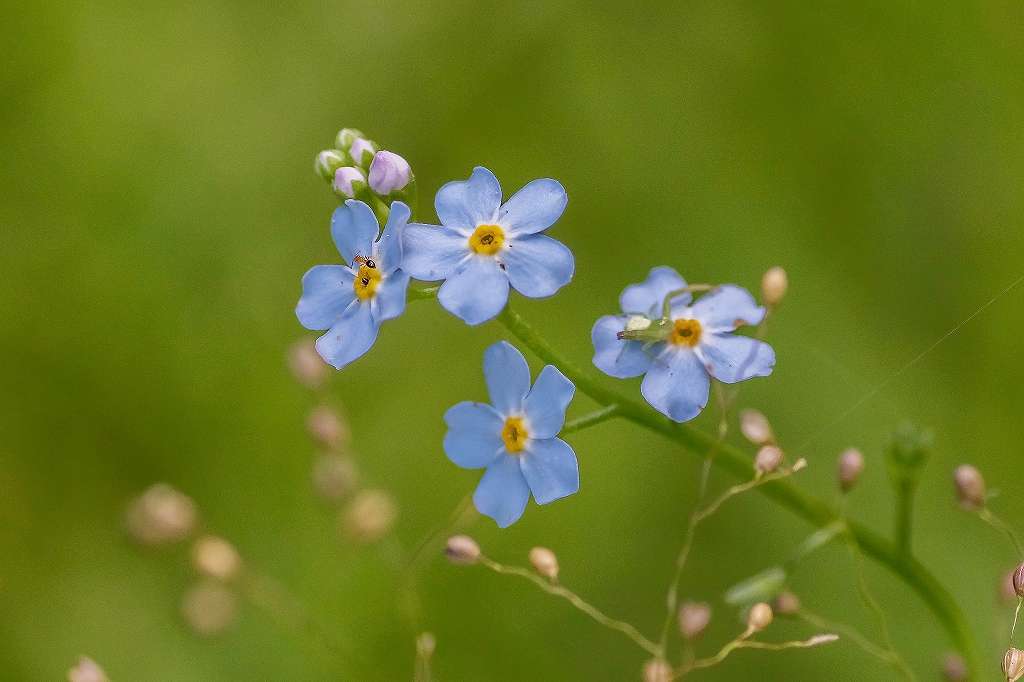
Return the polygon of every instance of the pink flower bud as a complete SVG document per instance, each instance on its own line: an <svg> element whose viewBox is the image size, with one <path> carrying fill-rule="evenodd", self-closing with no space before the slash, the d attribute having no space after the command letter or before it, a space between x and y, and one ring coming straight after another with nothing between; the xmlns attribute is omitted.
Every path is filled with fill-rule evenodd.
<svg viewBox="0 0 1024 682"><path fill-rule="evenodd" d="M354 198L357 189L353 187L353 183L358 182L366 183L366 178L362 171L357 168L347 166L339 168L335 171L334 177L333 188L336 193L347 198Z"/></svg>
<svg viewBox="0 0 1024 682"><path fill-rule="evenodd" d="M349 148L349 153L351 157L356 165L364 168L369 164L372 159L372 155L376 152L376 147L374 143L364 138L359 137L354 140Z"/></svg>
<svg viewBox="0 0 1024 682"><path fill-rule="evenodd" d="M1012 647L1005 651L1002 668L1008 682L1015 682L1024 676L1024 652L1018 649Z"/></svg>
<svg viewBox="0 0 1024 682"><path fill-rule="evenodd" d="M862 453L855 448L849 448L840 455L838 463L838 478L841 490L846 493L853 488L860 476L864 468L864 459Z"/></svg>
<svg viewBox="0 0 1024 682"><path fill-rule="evenodd" d="M379 151L374 156L369 169L369 185L374 192L381 195L387 195L394 191L403 189L409 182L412 176L410 164L402 157L390 151Z"/></svg>

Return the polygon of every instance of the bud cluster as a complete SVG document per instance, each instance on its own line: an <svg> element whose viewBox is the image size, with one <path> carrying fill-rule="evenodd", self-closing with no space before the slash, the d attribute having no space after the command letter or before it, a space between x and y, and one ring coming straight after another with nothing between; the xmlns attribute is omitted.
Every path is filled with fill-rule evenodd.
<svg viewBox="0 0 1024 682"><path fill-rule="evenodd" d="M317 173L326 181L330 183L335 193L343 199L357 198L371 204L382 200L386 205L395 200L401 200L411 203L415 198L415 180L408 162L401 156L393 152L379 149L378 144L367 138L361 131L345 127L336 136L334 148L321 151L316 157L314 166Z"/></svg>

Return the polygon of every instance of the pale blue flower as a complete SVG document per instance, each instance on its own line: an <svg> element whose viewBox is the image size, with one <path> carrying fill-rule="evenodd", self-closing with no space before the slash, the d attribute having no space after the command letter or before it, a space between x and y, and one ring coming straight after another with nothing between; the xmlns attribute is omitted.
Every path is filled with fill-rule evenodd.
<svg viewBox="0 0 1024 682"><path fill-rule="evenodd" d="M363 201L349 200L336 209L332 217L331 230L334 241L346 265L318 265L309 270L302 279L303 292L296 308L296 315L303 326L311 330L329 330L316 341L316 349L326 362L339 369L365 354L375 342L381 322L400 316L405 308L409 275L400 269L402 257L401 233L410 217L410 209L401 202L393 202L385 229L378 240L379 224L372 210Z"/></svg>
<svg viewBox="0 0 1024 682"><path fill-rule="evenodd" d="M451 407L444 416L449 429L444 440L445 454L457 465L470 469L487 468L473 496L475 507L504 528L518 520L523 513L531 493L538 504L545 504L577 492L579 487L578 463L572 448L557 436L563 425L566 409L575 391L574 384L552 365L544 366L531 390L529 368L523 355L509 343L501 341L488 348L484 356L484 372L491 403L463 402Z"/></svg>
<svg viewBox="0 0 1024 682"><path fill-rule="evenodd" d="M608 315L597 320L591 332L595 352L592 362L603 372L619 379L645 375L640 390L648 403L674 421L683 422L696 417L707 404L711 378L729 384L771 374L775 363L775 354L771 346L759 340L731 333L741 326L760 324L766 312L745 289L734 285L722 285L705 294L693 304L690 292L679 293L671 297L668 317L662 317L665 297L688 286L671 267L655 267L644 283L627 286L619 300L624 315Z"/></svg>
<svg viewBox="0 0 1024 682"><path fill-rule="evenodd" d="M539 179L530 182L503 204L501 188L495 176L487 168L476 167L467 181L451 181L440 189L435 198L435 208L442 226L410 224L404 234L405 251L403 269L416 279L428 281L445 280L438 293L438 300L444 308L472 326L496 317L506 304L510 286L528 298L550 297L571 280L574 272L574 257L567 247L542 233L560 217L567 203L567 196L561 184L553 179Z"/></svg>

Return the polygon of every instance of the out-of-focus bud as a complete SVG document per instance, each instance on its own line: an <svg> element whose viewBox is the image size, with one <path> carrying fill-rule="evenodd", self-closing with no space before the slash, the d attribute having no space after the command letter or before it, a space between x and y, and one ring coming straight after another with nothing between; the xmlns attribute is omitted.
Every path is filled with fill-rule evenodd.
<svg viewBox="0 0 1024 682"><path fill-rule="evenodd" d="M766 271L762 278L762 296L765 303L770 307L775 307L782 301L788 289L788 276L785 270L779 266L775 266Z"/></svg>
<svg viewBox="0 0 1024 682"><path fill-rule="evenodd" d="M852 489L857 482L864 468L864 459L862 454L857 448L849 448L841 453L838 460L838 480L840 488L844 493Z"/></svg>
<svg viewBox="0 0 1024 682"><path fill-rule="evenodd" d="M753 444L761 446L774 443L775 438L770 423L763 413L757 410L751 409L746 409L741 411L740 416L740 430L744 437Z"/></svg>
<svg viewBox="0 0 1024 682"><path fill-rule="evenodd" d="M372 161L377 149L376 145L373 142L362 137L357 137L347 149L350 156L353 160L354 164L362 168L368 168Z"/></svg>
<svg viewBox="0 0 1024 682"><path fill-rule="evenodd" d="M393 527L398 515L398 508L391 495L382 490L368 489L357 494L345 511L342 518L344 531L349 537L362 542L375 542L389 533Z"/></svg>
<svg viewBox="0 0 1024 682"><path fill-rule="evenodd" d="M288 352L288 362L290 370L297 381L309 389L318 389L327 377L329 372L329 367L316 351L314 341L308 337L300 339L293 343Z"/></svg>
<svg viewBox="0 0 1024 682"><path fill-rule="evenodd" d="M645 663L643 670L643 676L644 682L670 682L673 678L673 671L671 666L663 659L651 659Z"/></svg>
<svg viewBox="0 0 1024 682"><path fill-rule="evenodd" d="M1004 655L1002 669L1008 682L1015 682L1024 676L1024 652L1011 646Z"/></svg>
<svg viewBox="0 0 1024 682"><path fill-rule="evenodd" d="M780 615L785 616L792 616L797 614L801 608L801 603L798 597L792 592L787 590L779 594L773 601L773 610Z"/></svg>
<svg viewBox="0 0 1024 682"><path fill-rule="evenodd" d="M416 645L417 655L423 659L429 659L433 654L436 648L436 640L433 634L429 632L424 632L416 637Z"/></svg>
<svg viewBox="0 0 1024 682"><path fill-rule="evenodd" d="M337 134L335 142L336 148L344 150L349 149L355 140L359 138L365 138L364 133L359 130L351 128L343 128Z"/></svg>
<svg viewBox="0 0 1024 682"><path fill-rule="evenodd" d="M694 640L701 636L709 624L712 613L710 605L702 602L685 602L678 610L678 624L681 636L688 640Z"/></svg>
<svg viewBox="0 0 1024 682"><path fill-rule="evenodd" d="M335 171L346 164L347 160L343 152L332 149L319 152L316 157L314 167L316 171L326 182L334 182Z"/></svg>
<svg viewBox="0 0 1024 682"><path fill-rule="evenodd" d="M448 538L445 548L445 554L452 563L466 565L473 564L477 562L481 554L479 546L473 538L465 535L456 535Z"/></svg>
<svg viewBox="0 0 1024 682"><path fill-rule="evenodd" d="M772 608L766 603L760 602L753 605L749 611L747 617L747 626L749 630L756 632L764 629L770 625L773 620L773 613Z"/></svg>
<svg viewBox="0 0 1024 682"><path fill-rule="evenodd" d="M559 571L559 565L557 557L553 551L547 548L538 546L531 549L529 553L529 560L537 573L553 581L557 579Z"/></svg>
<svg viewBox="0 0 1024 682"><path fill-rule="evenodd" d="M311 437L322 446L330 450L338 450L347 445L350 437L348 426L335 411L326 406L322 405L313 409L307 419L307 429Z"/></svg>
<svg viewBox="0 0 1024 682"><path fill-rule="evenodd" d="M141 544L155 546L170 544L184 539L191 534L197 523L198 513L195 503L187 496L167 484L159 483L151 486L130 504L126 516L126 526L131 537Z"/></svg>
<svg viewBox="0 0 1024 682"><path fill-rule="evenodd" d="M1003 574L999 587L998 596L1001 601L1010 602L1018 599L1014 585L1014 579L1016 570L1011 570Z"/></svg>
<svg viewBox="0 0 1024 682"><path fill-rule="evenodd" d="M944 656L942 670L943 678L949 682L966 682L968 679L968 672L965 661L959 656L953 653L949 653Z"/></svg>
<svg viewBox="0 0 1024 682"><path fill-rule="evenodd" d="M353 492L358 480L358 476L355 464L350 457L336 454L325 454L317 457L312 470L312 480L314 489L318 496L329 502L338 502L345 498Z"/></svg>
<svg viewBox="0 0 1024 682"><path fill-rule="evenodd" d="M954 472L954 481L957 497L962 507L969 510L977 510L983 508L986 502L986 488L984 479L978 470L970 465L965 464L957 467Z"/></svg>
<svg viewBox="0 0 1024 682"><path fill-rule="evenodd" d="M336 169L332 186L335 193L344 198L353 198L366 186L366 177L362 170L349 165Z"/></svg>
<svg viewBox="0 0 1024 682"><path fill-rule="evenodd" d="M188 626L197 634L203 636L214 636L223 632L234 623L237 615L237 596L231 589L215 581L203 581L191 587L184 595L181 606L182 616Z"/></svg>
<svg viewBox="0 0 1024 682"><path fill-rule="evenodd" d="M228 581L236 577L241 569L242 563L240 555L232 544L225 539L215 536L204 536L197 540L192 549L192 563L196 571L202 575L224 581Z"/></svg>
<svg viewBox="0 0 1024 682"><path fill-rule="evenodd" d="M755 459L755 469L758 475L762 475L774 472L782 463L784 455L781 449L772 445L764 445L757 453Z"/></svg>
<svg viewBox="0 0 1024 682"><path fill-rule="evenodd" d="M94 661L88 657L82 656L74 667L68 670L67 676L68 682L109 682L108 678L102 668Z"/></svg>
<svg viewBox="0 0 1024 682"><path fill-rule="evenodd" d="M412 177L411 167L407 161L399 155L389 151L382 150L375 154L369 168L368 178L370 187L376 194L387 195L395 191L401 190L408 185Z"/></svg>

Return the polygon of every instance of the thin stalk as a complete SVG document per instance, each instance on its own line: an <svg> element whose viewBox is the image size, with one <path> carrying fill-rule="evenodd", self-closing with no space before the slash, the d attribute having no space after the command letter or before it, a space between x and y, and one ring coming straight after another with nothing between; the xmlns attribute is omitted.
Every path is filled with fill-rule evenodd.
<svg viewBox="0 0 1024 682"><path fill-rule="evenodd" d="M561 435L572 433L603 422L615 417L618 411L618 407L615 403L601 408L588 414L566 422L561 431Z"/></svg>
<svg viewBox="0 0 1024 682"><path fill-rule="evenodd" d="M896 503L895 530L894 535L896 547L907 555L911 554L912 527L913 515L913 502L916 485L915 481L905 479L900 482L896 489Z"/></svg>
<svg viewBox="0 0 1024 682"><path fill-rule="evenodd" d="M990 511L987 507L983 507L978 513L979 518L997 530L1005 534L1013 544L1017 554L1018 560L1024 559L1024 548L1016 534L1009 525L999 517Z"/></svg>

